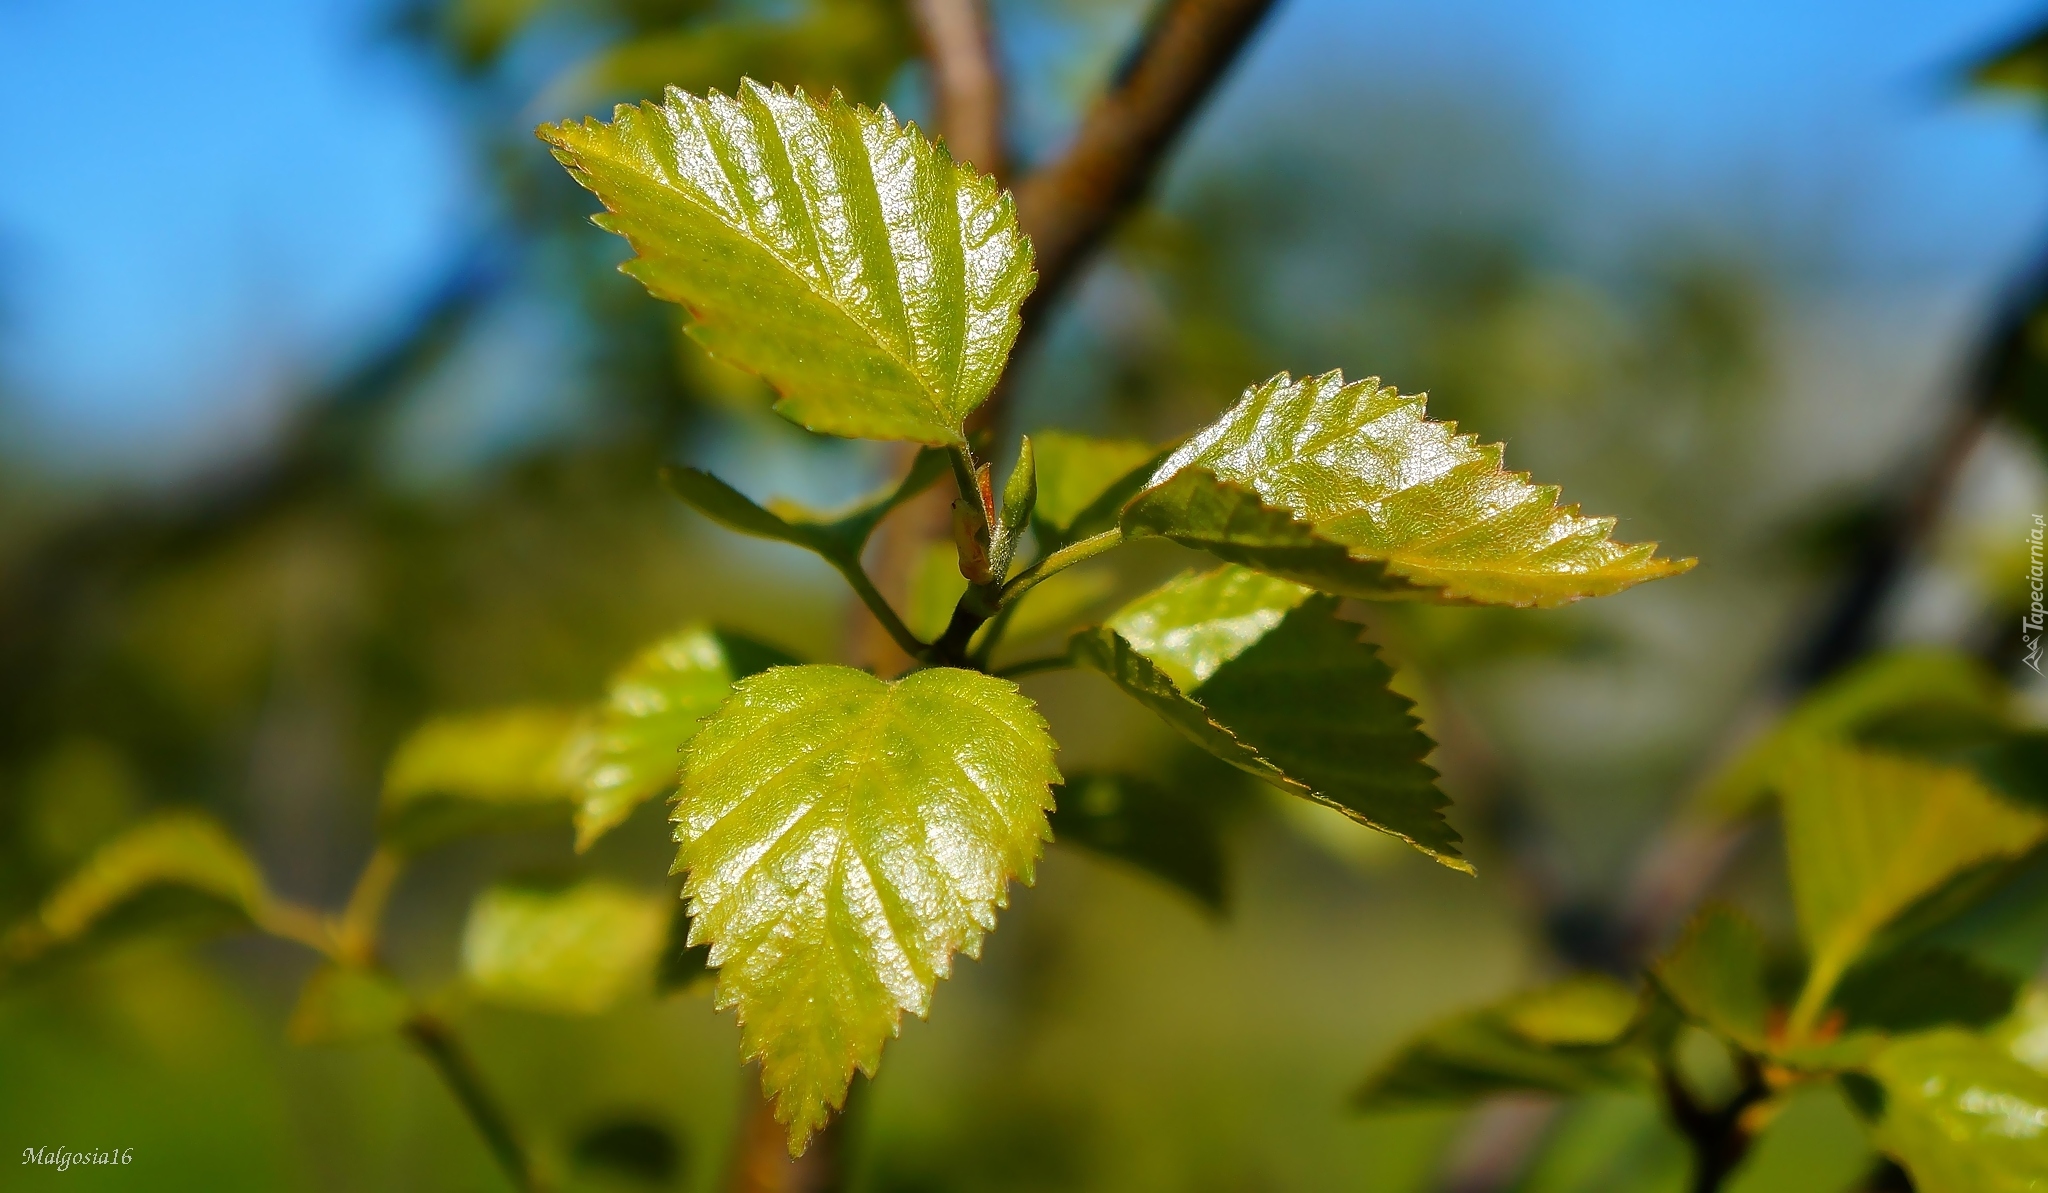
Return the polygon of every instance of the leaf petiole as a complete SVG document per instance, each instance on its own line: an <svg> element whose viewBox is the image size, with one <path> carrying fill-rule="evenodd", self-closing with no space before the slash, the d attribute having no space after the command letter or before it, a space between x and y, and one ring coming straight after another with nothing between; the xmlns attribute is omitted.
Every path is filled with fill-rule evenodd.
<svg viewBox="0 0 2048 1193"><path fill-rule="evenodd" d="M1071 669L1076 665L1069 654L1062 653L1023 660L995 670L991 673L1000 678L1013 679L1058 670Z"/></svg>
<svg viewBox="0 0 2048 1193"><path fill-rule="evenodd" d="M930 661L933 646L918 639L876 587L857 557L849 558L836 555L824 556L838 571L900 649L915 660Z"/></svg>
<svg viewBox="0 0 2048 1193"><path fill-rule="evenodd" d="M1039 583L1057 573L1117 547L1125 541L1121 529L1112 528L1071 544L1041 558L1010 579L1001 590L1000 601L1006 608Z"/></svg>

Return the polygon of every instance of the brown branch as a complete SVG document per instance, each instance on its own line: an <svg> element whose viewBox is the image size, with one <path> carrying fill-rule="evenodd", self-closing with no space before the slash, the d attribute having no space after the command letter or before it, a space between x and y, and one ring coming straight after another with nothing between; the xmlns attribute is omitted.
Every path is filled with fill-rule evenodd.
<svg viewBox="0 0 2048 1193"><path fill-rule="evenodd" d="M1000 180L1007 174L1003 82L992 49L988 17L983 0L912 0L911 8L931 71L938 126L953 156Z"/></svg>

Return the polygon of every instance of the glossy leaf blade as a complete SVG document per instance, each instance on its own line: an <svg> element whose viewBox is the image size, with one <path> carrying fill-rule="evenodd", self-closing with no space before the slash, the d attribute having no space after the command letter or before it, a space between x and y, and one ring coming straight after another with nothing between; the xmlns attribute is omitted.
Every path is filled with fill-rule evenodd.
<svg viewBox="0 0 2048 1193"><path fill-rule="evenodd" d="M956 950L976 955L1014 876L1029 882L1047 830L1050 785L1059 781L1044 720L1011 683L975 672L934 667L889 683L848 667L815 665L771 670L737 684L729 701L691 742L674 820L692 920L691 943L711 945L710 963L719 968L718 1006L738 1008L745 1056L761 1058L764 1089L773 1096L795 1152L843 1100L854 1068L872 1074L904 1011L923 1015Z"/></svg>
<svg viewBox="0 0 2048 1193"><path fill-rule="evenodd" d="M471 908L461 945L465 981L483 998L513 1006L568 1015L600 1013L634 990L652 990L657 956L667 934L668 913L665 899L599 880L590 880L558 890L499 884L483 892Z"/></svg>
<svg viewBox="0 0 2048 1193"><path fill-rule="evenodd" d="M436 718L423 724L397 748L386 768L378 827L385 840L404 849L420 850L469 833L532 827L567 820L576 805L573 755L580 714L573 709L527 707Z"/></svg>
<svg viewBox="0 0 2048 1193"><path fill-rule="evenodd" d="M1809 743L1789 754L1775 775L1783 811L1789 870L1800 928L1813 961L1801 1008L1810 1017L1864 948L1887 923L1952 877L1981 862L2018 856L2048 835L2048 820L1989 793L1969 773L1836 745Z"/></svg>
<svg viewBox="0 0 2048 1193"><path fill-rule="evenodd" d="M612 679L604 701L580 733L569 767L578 777L577 850L584 850L649 798L671 792L679 781L682 747L725 699L734 679L796 661L773 649L698 623L648 647Z"/></svg>
<svg viewBox="0 0 2048 1193"><path fill-rule="evenodd" d="M1886 1096L1876 1135L1880 1146L1904 1165L1920 1193L2030 1193L2048 1186L2048 1076L2026 1067L1984 1037L1949 1029L1901 1040L1878 1055L1870 1068Z"/></svg>
<svg viewBox="0 0 2048 1193"><path fill-rule="evenodd" d="M857 437L958 444L964 419L993 389L1018 330L1018 309L1036 280L1009 195L882 109L873 110L744 81L732 99L715 92L701 98L670 87L663 102L618 107L612 123L567 122L538 130L573 176L606 204L599 224L627 238L637 255L624 267L658 297L681 304L693 315L689 333L715 355L764 377L782 396L776 408L812 430Z"/></svg>
<svg viewBox="0 0 2048 1193"><path fill-rule="evenodd" d="M1120 609L1105 624L1161 669L1183 691L1195 691L1220 668L1265 637L1311 594L1305 587L1241 567L1227 567L1200 574L1185 573Z"/></svg>
<svg viewBox="0 0 2048 1193"><path fill-rule="evenodd" d="M1290 513L1320 541L1340 545L1354 561L1382 564L1389 575L1444 600L1523 606L1551 606L1609 593L1686 570L1693 562L1657 558L1654 544L1621 544L1609 538L1613 519L1582 517L1575 507L1557 506L1558 491L1501 469L1502 450L1426 417L1423 397L1402 395L1373 378L1347 384L1339 372L1296 380L1283 373L1247 391L1236 406L1173 453L1151 478L1155 490L1191 469L1204 469L1220 481L1248 489L1270 507ZM1142 493L1126 516L1143 506Z"/></svg>

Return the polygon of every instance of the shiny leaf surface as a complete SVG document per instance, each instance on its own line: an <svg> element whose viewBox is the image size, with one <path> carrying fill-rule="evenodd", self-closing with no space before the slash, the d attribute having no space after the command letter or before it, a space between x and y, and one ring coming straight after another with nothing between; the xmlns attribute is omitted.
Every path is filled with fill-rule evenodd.
<svg viewBox="0 0 2048 1193"><path fill-rule="evenodd" d="M1296 559L1278 574L1333 591L1358 593L1371 582L1383 593L1492 604L1550 606L1609 593L1686 570L1693 562L1657 558L1654 544L1623 545L1609 538L1613 519L1582 517L1575 507L1557 506L1558 491L1501 469L1502 450L1426 417L1424 398L1402 395L1373 378L1348 384L1335 372L1296 381L1283 373L1247 391L1236 406L1173 453L1124 513L1126 529L1164 535L1270 571L1256 555L1284 550ZM1332 559L1328 547L1339 547L1352 562L1384 569L1333 566L1326 581L1311 580L1315 559ZM1171 494L1164 487L1185 473L1195 479ZM1269 512L1286 512L1296 524L1288 530ZM1236 490L1219 491L1198 469ZM1268 512L1253 509L1246 496L1255 494Z"/></svg>
<svg viewBox="0 0 2048 1193"><path fill-rule="evenodd" d="M613 677L605 698L579 734L567 765L577 779L578 805L575 822L579 852L624 820L642 801L672 791L678 782L682 746L723 702L734 679L796 661L770 647L702 625L693 625L650 646Z"/></svg>
<svg viewBox="0 0 2048 1193"><path fill-rule="evenodd" d="M711 945L710 963L719 968L718 1006L738 1009L744 1056L761 1059L763 1082L796 1152L842 1101L855 1067L872 1075L903 1011L923 1015L956 950L976 955L1014 876L1029 882L1048 829L1054 746L1035 707L1011 683L975 672L934 667L889 683L845 666L776 668L736 684L731 699L691 742L673 817L692 918L691 943Z"/></svg>
<svg viewBox="0 0 2048 1193"><path fill-rule="evenodd" d="M1200 574L1185 573L1123 607L1105 623L1161 669L1182 691L1195 691L1223 665L1239 656L1280 624L1287 614L1309 597L1310 589L1242 567L1227 567Z"/></svg>
<svg viewBox="0 0 2048 1193"><path fill-rule="evenodd" d="M1952 1028L1902 1040L1880 1053L1870 1068L1885 1094L1876 1136L1878 1144L1906 1167L1920 1193L2031 1193L2048 1186L2048 1076L2024 1066L1990 1040Z"/></svg>
<svg viewBox="0 0 2048 1193"><path fill-rule="evenodd" d="M776 409L812 430L855 437L961 444L963 419L985 400L1000 375L1019 326L1017 310L1035 282L1029 243L1018 228L1010 196L889 113L745 82L734 96L697 97L670 87L663 102L618 107L613 122L567 122L538 130L573 176L606 204L600 225L627 238L637 256L623 267L658 297L683 305L691 314L690 334L716 356L764 377L781 396Z"/></svg>
<svg viewBox="0 0 2048 1193"><path fill-rule="evenodd" d="M482 998L512 1006L563 1014L597 1014L631 992L652 989L657 956L667 935L668 909L666 899L599 880L589 880L566 888L550 889L507 884L487 888L473 904L463 934L461 952L465 981Z"/></svg>

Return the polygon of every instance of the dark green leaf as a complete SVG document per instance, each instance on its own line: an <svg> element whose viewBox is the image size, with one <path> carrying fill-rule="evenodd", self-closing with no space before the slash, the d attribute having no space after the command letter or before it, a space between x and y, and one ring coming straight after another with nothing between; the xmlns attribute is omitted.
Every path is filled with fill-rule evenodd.
<svg viewBox="0 0 2048 1193"><path fill-rule="evenodd" d="M1128 863L1186 892L1211 912L1220 913L1225 906L1225 864L1214 811L1200 799L1170 792L1151 781L1124 774L1077 775L1055 791L1056 808L1049 819L1055 840Z"/></svg>
<svg viewBox="0 0 2048 1193"><path fill-rule="evenodd" d="M569 1153L577 1170L632 1182L650 1188L671 1188L684 1167L684 1150L675 1136L666 1128L656 1122L636 1117L621 1117L599 1123L578 1136Z"/></svg>
<svg viewBox="0 0 2048 1193"><path fill-rule="evenodd" d="M1732 908L1715 904L1697 915L1676 947L1652 969L1656 981L1686 1016L1755 1053L1764 1051L1769 1002L1765 981L1765 950L1761 934L1750 921Z"/></svg>
<svg viewBox="0 0 2048 1193"><path fill-rule="evenodd" d="M881 109L872 110L743 81L735 97L690 95L670 86L662 103L617 108L613 122L566 122L537 130L576 179L608 208L598 224L627 238L637 255L623 267L657 296L682 305L692 314L688 332L714 355L765 378L781 396L776 409L811 430L856 437L964 444L963 421L992 391L1019 328L1018 309L1036 282L1029 249L1008 194Z"/></svg>
<svg viewBox="0 0 2048 1193"><path fill-rule="evenodd" d="M1988 970L1964 955L1943 950L1919 950L1895 953L1859 964L1844 975L1831 1004L1843 1013L1849 1030L1865 1029L1900 1035L1946 1025L1982 1028L2004 1018L2012 1008L2020 985L2014 976Z"/></svg>
<svg viewBox="0 0 2048 1193"><path fill-rule="evenodd" d="M664 467L661 479L681 500L729 529L743 534L789 543L813 551L842 570L858 566L859 557L874 529L888 513L925 490L949 471L948 454L942 450L928 449L918 452L901 482L837 517L824 517L787 507L773 513L709 473L690 467Z"/></svg>
<svg viewBox="0 0 2048 1193"><path fill-rule="evenodd" d="M1558 491L1501 469L1502 449L1425 417L1424 398L1403 396L1374 377L1348 385L1337 372L1295 381L1284 373L1248 390L1235 406L1173 453L1123 515L1127 531L1168 535L1264 570L1268 551L1287 563L1285 575L1330 591L1523 606L1549 606L1606 594L1689 569L1693 561L1658 559L1654 544L1627 545L1612 541L1613 519L1580 517L1575 507L1558 507ZM1192 469L1208 473L1157 499L1151 494ZM1332 564L1329 575L1311 578L1321 563Z"/></svg>
<svg viewBox="0 0 2048 1193"><path fill-rule="evenodd" d="M1589 974L1440 1022L1419 1035L1376 1071L1354 1095L1354 1106L1370 1112L1461 1106L1494 1094L1516 1092L1574 1094L1647 1085L1653 1073L1646 1055L1628 1034L1638 1012L1638 996L1614 980Z"/></svg>

